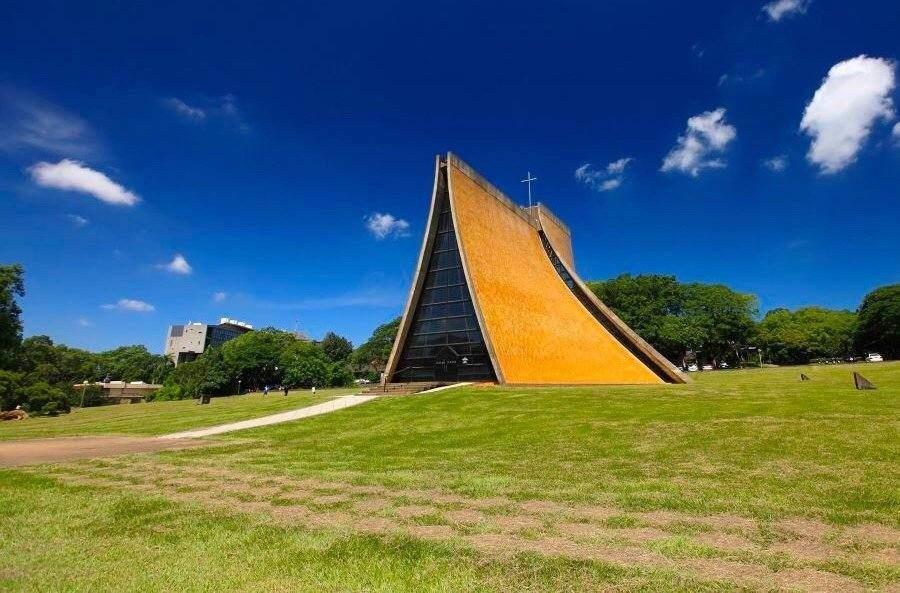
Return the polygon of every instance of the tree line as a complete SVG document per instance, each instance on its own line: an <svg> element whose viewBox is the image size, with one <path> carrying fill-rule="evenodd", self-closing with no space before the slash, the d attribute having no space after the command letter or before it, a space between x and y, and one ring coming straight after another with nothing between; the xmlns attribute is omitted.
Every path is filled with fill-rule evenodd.
<svg viewBox="0 0 900 593"><path fill-rule="evenodd" d="M301 388L350 385L356 376L376 381L386 366L400 322L400 316L376 328L369 340L355 348L348 339L330 332L318 343L298 339L294 334L271 328L250 332L204 352L196 360L175 366L164 356L152 354L143 345L127 346L96 353L55 343L47 336L22 337L21 310L17 300L25 295L24 274L20 265L0 266L0 409L7 410L20 405L33 414L57 414L82 403L89 405L102 402L98 390L74 391L73 383L115 380L164 384L153 396L158 399L179 399L231 394L276 385ZM791 311L779 307L759 318L757 298L720 284L681 283L673 276L624 274L612 279L588 283L589 288L644 339L677 365L692 358L700 362L749 363L751 358L777 364L801 364L817 358L842 358L878 351L886 358L900 358L900 283L881 287L868 293L856 311L808 307Z"/></svg>
<svg viewBox="0 0 900 593"><path fill-rule="evenodd" d="M687 358L705 362L749 363L754 358L777 364L803 364L819 358L845 358L877 352L888 358L900 357L900 283L881 287L867 294L856 311L830 309L811 306L792 311L782 308L770 310L760 319L758 313L758 300L755 295L741 293L721 284L681 283L673 276L624 274L609 280L588 283L589 288L634 330L670 360L679 364Z"/></svg>

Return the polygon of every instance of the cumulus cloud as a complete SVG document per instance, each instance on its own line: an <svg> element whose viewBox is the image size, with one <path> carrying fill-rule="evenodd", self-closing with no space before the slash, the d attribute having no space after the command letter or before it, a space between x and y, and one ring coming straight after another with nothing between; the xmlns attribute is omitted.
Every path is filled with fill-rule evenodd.
<svg viewBox="0 0 900 593"><path fill-rule="evenodd" d="M786 17L805 13L812 0L775 0L764 5L761 9L768 14L770 21L777 22Z"/></svg>
<svg viewBox="0 0 900 593"><path fill-rule="evenodd" d="M609 163L605 167L599 168L594 167L591 163L586 163L577 168L575 172L575 179L596 191L610 191L616 189L622 184L624 173L627 167L634 159L630 157L624 157Z"/></svg>
<svg viewBox="0 0 900 593"><path fill-rule="evenodd" d="M174 274L185 275L191 274L193 270L191 266L183 255L176 253L171 261L167 263L157 265L157 268L167 271Z"/></svg>
<svg viewBox="0 0 900 593"><path fill-rule="evenodd" d="M397 218L390 214L384 214L376 212L366 217L365 222L366 227L369 231L376 239L381 240L390 237L399 237L408 236L409 223L402 219Z"/></svg>
<svg viewBox="0 0 900 593"><path fill-rule="evenodd" d="M140 199L137 195L110 179L104 174L86 166L81 162L69 159L64 159L56 163L40 162L27 169L33 180L39 186L88 194L108 204L131 206L135 205Z"/></svg>
<svg viewBox="0 0 900 593"><path fill-rule="evenodd" d="M770 170L774 172L782 172L787 168L788 164L788 158L784 155L779 155L762 161L763 166Z"/></svg>
<svg viewBox="0 0 900 593"><path fill-rule="evenodd" d="M85 158L95 155L99 150L95 133L84 120L34 95L7 87L0 87L0 149L7 152L36 151L62 156L74 156Z"/></svg>
<svg viewBox="0 0 900 593"><path fill-rule="evenodd" d="M895 64L889 60L862 55L838 63L832 66L824 80L805 109L800 128L813 139L807 155L808 160L827 174L838 172L852 163L868 137L874 124L879 120L890 121L894 116L893 105L890 95L895 85Z"/></svg>
<svg viewBox="0 0 900 593"><path fill-rule="evenodd" d="M86 226L90 222L87 218L74 214L68 214L67 217L75 226L80 227Z"/></svg>
<svg viewBox="0 0 900 593"><path fill-rule="evenodd" d="M724 107L688 118L686 133L679 137L676 144L664 159L660 170L666 172L674 170L686 173L696 177L703 169L724 168L727 164L718 156L736 136L736 128L726 122Z"/></svg>
<svg viewBox="0 0 900 593"><path fill-rule="evenodd" d="M181 99L174 97L170 97L163 100L163 103L174 112L186 119L194 121L200 121L206 118L206 111L202 108L191 106Z"/></svg>
<svg viewBox="0 0 900 593"><path fill-rule="evenodd" d="M214 303L220 303L225 301L227 297L227 293L222 291L213 292L212 299Z"/></svg>
<svg viewBox="0 0 900 593"><path fill-rule="evenodd" d="M151 312L155 311L155 307L151 304L140 300L123 298L112 304L108 304L102 305L102 308L108 310L115 310L133 312Z"/></svg>

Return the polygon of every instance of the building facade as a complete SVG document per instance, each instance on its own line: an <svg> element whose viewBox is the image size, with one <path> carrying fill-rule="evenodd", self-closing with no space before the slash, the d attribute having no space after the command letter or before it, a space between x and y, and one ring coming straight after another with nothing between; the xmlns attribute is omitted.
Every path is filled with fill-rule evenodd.
<svg viewBox="0 0 900 593"><path fill-rule="evenodd" d="M218 324L207 324L191 322L183 325L173 325L169 327L164 354L177 364L194 360L208 348L218 346L245 333L252 331L253 326L243 322L227 318L221 318Z"/></svg>
<svg viewBox="0 0 900 593"><path fill-rule="evenodd" d="M543 205L521 208L454 154L437 157L430 213L413 284L385 374L386 382L441 381L492 381L511 384L644 384L685 382L683 374L625 324L586 287L575 271L570 229Z"/></svg>

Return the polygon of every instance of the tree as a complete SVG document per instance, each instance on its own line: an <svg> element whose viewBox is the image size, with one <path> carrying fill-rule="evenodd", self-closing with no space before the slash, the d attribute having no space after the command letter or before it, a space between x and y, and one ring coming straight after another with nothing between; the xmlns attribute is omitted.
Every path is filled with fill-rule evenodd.
<svg viewBox="0 0 900 593"><path fill-rule="evenodd" d="M673 339L673 326L665 327L670 318L680 315L682 307L681 287L674 276L652 275L644 275L632 276L628 274L623 274L610 280L598 282L587 282L588 287L630 327L651 344L658 344L664 341L663 332L667 341Z"/></svg>
<svg viewBox="0 0 900 593"><path fill-rule="evenodd" d="M315 345L298 341L285 350L281 358L281 363L284 370L284 381L288 386L309 388L314 386L319 387L329 386L331 379L332 364L328 360L323 350Z"/></svg>
<svg viewBox="0 0 900 593"><path fill-rule="evenodd" d="M673 276L647 275L632 276L624 274L608 281L587 283L591 290L634 330L670 360L679 361L688 350L700 351L703 358L716 361L727 356L738 357L739 348L746 344L753 329L757 306L756 296L739 293L723 285L695 283L681 285Z"/></svg>
<svg viewBox="0 0 900 593"><path fill-rule="evenodd" d="M806 307L793 312L782 308L769 311L757 327L757 339L770 361L780 364L798 364L807 363L810 359L822 357L843 357L852 353L852 343L857 320L856 314L850 311L832 310L819 307Z"/></svg>
<svg viewBox="0 0 900 593"><path fill-rule="evenodd" d="M56 415L62 412L70 412L70 403L65 392L44 382L37 382L22 389L23 408L31 414L40 415Z"/></svg>
<svg viewBox="0 0 900 593"><path fill-rule="evenodd" d="M21 320L21 310L16 297L24 297L25 293L23 268L17 264L0 266L0 369L10 369L14 363L15 353L21 343L23 327Z"/></svg>
<svg viewBox="0 0 900 593"><path fill-rule="evenodd" d="M111 350L99 353L97 357L99 380L107 376L113 379L128 382L132 381L161 382L171 369L171 364L164 356L151 354L144 345L134 345L132 346L124 346Z"/></svg>
<svg viewBox="0 0 900 593"><path fill-rule="evenodd" d="M858 326L854 341L859 352L877 352L888 358L894 359L900 357L900 284L894 284L875 289L864 297L863 301L858 311Z"/></svg>
<svg viewBox="0 0 900 593"><path fill-rule="evenodd" d="M328 332L319 344L328 360L334 363L342 362L347 360L353 352L353 345L348 339L333 332Z"/></svg>
<svg viewBox="0 0 900 593"><path fill-rule="evenodd" d="M385 369L402 318L398 317L393 320L377 327L368 341L359 346L353 353L352 360L359 370L374 370L379 373Z"/></svg>
<svg viewBox="0 0 900 593"><path fill-rule="evenodd" d="M267 384L276 384L281 382L283 365L279 365L283 352L291 345L299 342L292 334L271 328L267 328L260 330L246 333L221 345L224 361L234 380L240 380L244 386L257 388Z"/></svg>
<svg viewBox="0 0 900 593"><path fill-rule="evenodd" d="M18 405L22 404L24 400L24 394L21 393L22 375L11 371L0 370L0 411L12 410Z"/></svg>

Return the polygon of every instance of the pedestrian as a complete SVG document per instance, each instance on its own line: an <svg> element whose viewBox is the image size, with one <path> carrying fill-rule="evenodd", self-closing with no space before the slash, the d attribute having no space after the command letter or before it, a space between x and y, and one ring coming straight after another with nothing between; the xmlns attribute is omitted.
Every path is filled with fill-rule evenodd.
<svg viewBox="0 0 900 593"><path fill-rule="evenodd" d="M311 391L314 396L316 393L316 387L317 386L313 385Z"/></svg>
<svg viewBox="0 0 900 593"><path fill-rule="evenodd" d="M269 392L269 388L268 384L266 384L263 390L264 396L267 396Z"/></svg>
<svg viewBox="0 0 900 593"><path fill-rule="evenodd" d="M288 395L289 389L288 385L284 384L283 387L284 396L287 397Z"/></svg>

